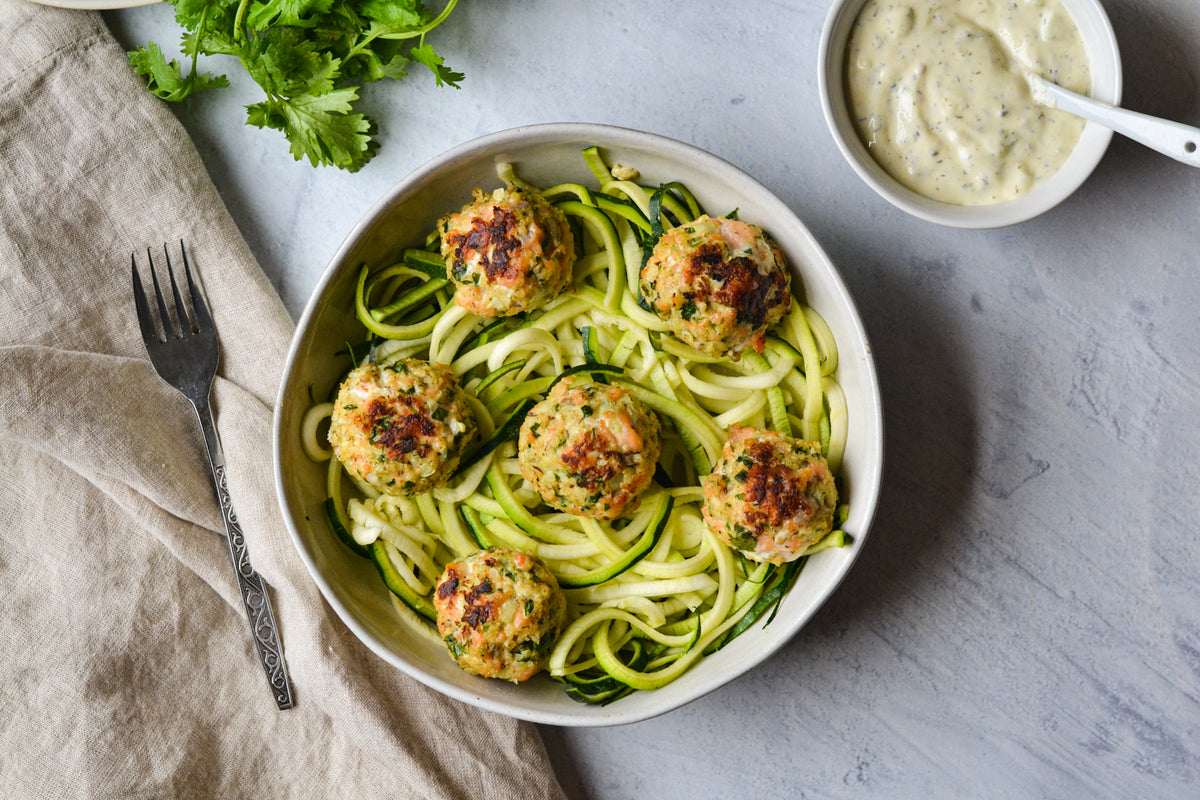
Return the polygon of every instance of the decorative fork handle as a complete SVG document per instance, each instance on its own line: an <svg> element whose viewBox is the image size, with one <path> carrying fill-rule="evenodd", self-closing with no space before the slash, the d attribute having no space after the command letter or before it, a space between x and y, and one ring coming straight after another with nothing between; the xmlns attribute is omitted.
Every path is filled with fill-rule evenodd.
<svg viewBox="0 0 1200 800"><path fill-rule="evenodd" d="M216 491L226 532L230 554L237 578L239 590L250 625L255 646L279 709L293 708L293 699L277 627L265 586L261 578L251 565L244 537L233 508L227 486L225 459L208 401L206 397L192 403L198 417L208 453Z"/></svg>

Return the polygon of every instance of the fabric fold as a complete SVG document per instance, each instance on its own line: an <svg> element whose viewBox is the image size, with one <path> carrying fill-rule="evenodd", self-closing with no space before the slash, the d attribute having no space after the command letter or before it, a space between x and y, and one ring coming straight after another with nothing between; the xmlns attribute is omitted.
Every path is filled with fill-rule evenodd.
<svg viewBox="0 0 1200 800"><path fill-rule="evenodd" d="M390 667L357 641L326 605L288 539L274 496L270 417L293 324L218 197L181 125L139 83L97 14L0 1L0 229L0 581L7 597L0 610L0 794L11 798L150 797L562 798L534 726L451 701ZM222 344L222 363L212 400L226 453L231 494L255 566L268 582L297 698L295 710L277 712L251 645L194 416L188 403L157 377L145 357L133 310L129 261L183 240L208 297Z"/></svg>

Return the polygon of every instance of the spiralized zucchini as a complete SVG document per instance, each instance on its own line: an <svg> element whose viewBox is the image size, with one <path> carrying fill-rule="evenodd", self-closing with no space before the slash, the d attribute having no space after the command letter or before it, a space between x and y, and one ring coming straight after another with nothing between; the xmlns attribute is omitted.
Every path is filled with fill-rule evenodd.
<svg viewBox="0 0 1200 800"><path fill-rule="evenodd" d="M795 561L780 567L749 561L717 540L702 520L700 482L717 460L732 425L769 428L818 442L836 476L848 431L845 398L835 378L837 351L831 331L816 311L797 302L770 334L762 355L748 348L737 362L700 353L671 336L662 322L638 303L638 271L656 236L705 212L680 183L654 188L639 185L624 169L619 181L595 147L582 153L601 189L570 183L538 190L520 179L513 164L498 164L498 179L537 190L567 214L577 238L573 287L537 311L497 320L478 317L456 307L432 233L421 248L406 251L401 262L358 275L355 312L368 333L364 343L348 348L353 366L414 356L450 366L471 399L482 432L477 459L469 454L447 485L413 498L390 498L353 479L331 459L326 507L334 532L359 555L374 559L392 593L431 625L430 595L445 564L491 544L517 548L540 557L563 585L568 601L568 623L550 657L549 672L579 702L608 703L634 690L661 687L772 611L811 552L845 544L845 534L837 529ZM596 380L616 382L660 415L663 447L654 481L633 513L612 522L578 517L548 509L519 473L515 439L523 415L563 373L590 371ZM333 405L320 402L306 416L300 433L305 451L314 461L332 458L319 432ZM841 506L835 524L846 518Z"/></svg>

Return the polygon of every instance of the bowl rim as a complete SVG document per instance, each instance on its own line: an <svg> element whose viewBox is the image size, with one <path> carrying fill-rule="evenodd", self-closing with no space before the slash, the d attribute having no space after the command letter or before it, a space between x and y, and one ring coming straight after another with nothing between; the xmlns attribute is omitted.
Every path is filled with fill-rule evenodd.
<svg viewBox="0 0 1200 800"><path fill-rule="evenodd" d="M858 137L849 116L844 91L845 48L854 19L869 0L834 0L824 20L818 48L818 88L822 113L835 144L851 168L876 194L910 215L932 223L963 229L989 229L1021 223L1047 212L1068 198L1088 179L1104 155L1112 137L1112 131L1088 120L1078 144L1057 172L1023 196L999 203L975 205L959 205L931 199L905 186L885 171L871 156ZM1091 68L1091 96L1116 106L1120 103L1123 85L1119 46L1110 20L1099 0L1058 0L1081 29ZM1083 35L1082 18L1094 36Z"/></svg>
<svg viewBox="0 0 1200 800"><path fill-rule="evenodd" d="M760 664L791 640L820 610L853 567L872 526L882 485L884 444L882 399L870 341L855 303L838 269L796 214L767 187L730 162L693 145L661 135L605 124L568 122L519 126L477 137L435 156L389 187L351 229L323 271L300 316L287 355L274 410L272 444L277 501L292 543L327 604L358 639L385 662L445 695L480 708L535 723L571 727L593 727L622 725L649 719L681 707L729 683ZM605 713L572 714L531 709L464 690L402 659L383 646L342 601L314 559L289 508L283 456L284 413L299 367L298 354L304 349L307 334L327 292L348 267L348 258L361 236L385 219L393 204L436 173L456 163L477 158L478 153L580 140L595 142L602 147L645 147L674 158L683 158L734 177L750 186L765 204L774 206L796 226L796 231L823 259L824 282L846 308L846 319L863 351L857 365L866 388L862 424L864 432L875 432L864 444L870 457L863 472L855 477L855 512L862 515L855 546L836 575L821 588L807 613L801 615L783 635L718 681L699 685L670 702L649 700L636 710L616 704L604 707Z"/></svg>

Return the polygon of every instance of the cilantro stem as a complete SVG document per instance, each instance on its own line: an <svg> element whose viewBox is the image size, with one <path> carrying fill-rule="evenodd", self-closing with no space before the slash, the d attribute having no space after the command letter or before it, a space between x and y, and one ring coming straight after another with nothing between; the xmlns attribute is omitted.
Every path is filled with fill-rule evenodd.
<svg viewBox="0 0 1200 800"><path fill-rule="evenodd" d="M355 109L362 82L405 77L407 64L417 61L432 70L439 84L456 86L462 75L445 66L442 59L426 41L426 34L446 21L460 0L442 0L440 11L433 17L421 0L387 0L362 4L340 0L167 0L184 32L184 59L171 60L152 42L127 54L133 69L146 80L147 88L161 99L179 103L199 91L230 85L226 77L200 71L200 55L233 56L265 95L264 101L247 106L247 124L282 131L297 161L306 156L314 165L327 164L354 171L372 158L378 146L373 120ZM382 44L386 40L405 40L403 46ZM349 59L361 59L363 63L347 67Z"/></svg>
<svg viewBox="0 0 1200 800"><path fill-rule="evenodd" d="M383 38L393 40L400 40L418 37L422 37L442 23L449 15L457 4L458 0L450 0L439 14L424 25L402 31L377 34L371 38Z"/></svg>
<svg viewBox="0 0 1200 800"><path fill-rule="evenodd" d="M244 24L245 16L248 10L249 0L240 0L234 22L234 28L233 32L235 40L241 41L245 38L244 31Z"/></svg>
<svg viewBox="0 0 1200 800"><path fill-rule="evenodd" d="M375 39L380 38L397 41L419 37L419 45L424 43L424 36L443 22L454 9L459 0L450 0L439 14L424 25L399 31L386 32L378 29L369 31L355 46L348 51L345 60L356 56L368 48ZM243 4L247 0L242 0Z"/></svg>
<svg viewBox="0 0 1200 800"><path fill-rule="evenodd" d="M197 25L191 47L191 63L190 76L193 80L197 73L198 59L200 51L200 40L207 26L211 6L206 6Z"/></svg>

